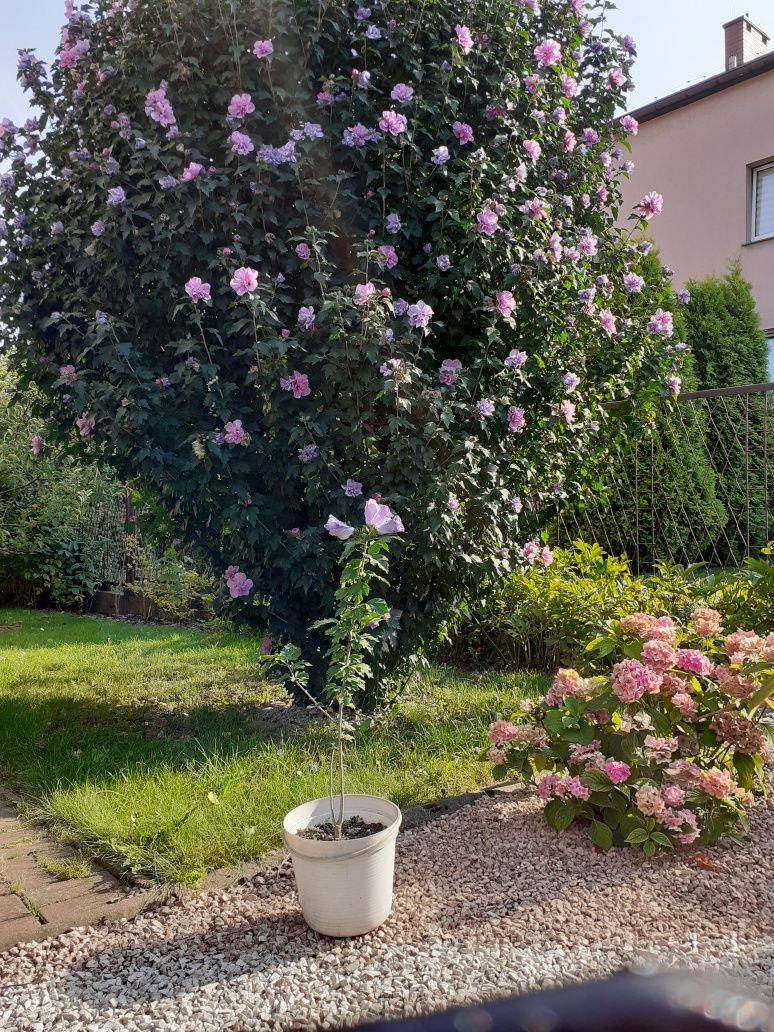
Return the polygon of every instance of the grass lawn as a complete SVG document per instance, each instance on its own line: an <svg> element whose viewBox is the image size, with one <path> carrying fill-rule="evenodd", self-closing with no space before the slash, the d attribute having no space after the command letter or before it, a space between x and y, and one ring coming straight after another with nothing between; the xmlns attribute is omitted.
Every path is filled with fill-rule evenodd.
<svg viewBox="0 0 774 1032"><path fill-rule="evenodd" d="M0 778L30 799L32 811L95 855L160 880L196 884L206 870L257 857L281 843L281 818L293 806L326 793L328 731L298 717L297 726L277 718L281 689L255 679L255 663L261 641L253 636L124 623L62 614L0 609ZM434 668L390 716L360 729L348 755L348 789L385 795L403 806L469 790L486 784L491 769L476 758L490 720L512 710L519 697L545 690L545 680L535 675L464 675L446 668Z"/></svg>

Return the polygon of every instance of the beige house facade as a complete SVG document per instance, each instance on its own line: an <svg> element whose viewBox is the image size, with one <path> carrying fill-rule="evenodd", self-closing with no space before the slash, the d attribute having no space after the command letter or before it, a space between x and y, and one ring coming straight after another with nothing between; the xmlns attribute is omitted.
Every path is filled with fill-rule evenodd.
<svg viewBox="0 0 774 1032"><path fill-rule="evenodd" d="M774 52L768 52L770 38L745 17L726 24L726 71L631 113L640 123L638 135L632 139L632 159L636 164L630 180L624 184L624 211L630 210L644 194L654 190L664 197L664 211L650 223L650 232L667 264L673 269L675 286L682 287L687 280L724 272L730 260L739 257L746 278L752 283L763 326L769 338L769 379L774 381Z"/></svg>

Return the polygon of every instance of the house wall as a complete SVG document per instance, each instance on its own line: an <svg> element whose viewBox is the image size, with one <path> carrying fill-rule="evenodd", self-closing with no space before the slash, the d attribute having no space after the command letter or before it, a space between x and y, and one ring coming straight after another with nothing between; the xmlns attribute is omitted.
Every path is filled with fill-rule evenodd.
<svg viewBox="0 0 774 1032"><path fill-rule="evenodd" d="M624 184L623 218L645 193L655 190L664 196L664 212L651 221L649 233L662 252L663 260L675 271L674 284L679 289L688 279L723 273L729 260L739 255L745 275L753 286L764 329L774 334L774 238L750 243L751 166L774 160L774 72L768 72L641 124L638 135L632 139L632 157L636 166L630 180Z"/></svg>

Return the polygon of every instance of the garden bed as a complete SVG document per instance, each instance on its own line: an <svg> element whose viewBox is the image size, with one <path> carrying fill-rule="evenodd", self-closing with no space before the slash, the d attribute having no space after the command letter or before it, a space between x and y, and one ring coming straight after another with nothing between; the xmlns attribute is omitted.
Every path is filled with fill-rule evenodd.
<svg viewBox="0 0 774 1032"><path fill-rule="evenodd" d="M205 871L259 858L281 843L281 819L292 806L325 793L329 731L308 719L305 710L291 706L280 689L254 679L261 638L21 610L0 610L2 663L0 667L0 777L31 800L30 812L110 865L166 881L197 885ZM463 676L445 668L431 671L390 718L363 729L349 753L349 790L387 795L403 807L472 790L489 782L492 768L476 759L490 720L513 709L520 696L546 690L547 680L537 676Z"/></svg>

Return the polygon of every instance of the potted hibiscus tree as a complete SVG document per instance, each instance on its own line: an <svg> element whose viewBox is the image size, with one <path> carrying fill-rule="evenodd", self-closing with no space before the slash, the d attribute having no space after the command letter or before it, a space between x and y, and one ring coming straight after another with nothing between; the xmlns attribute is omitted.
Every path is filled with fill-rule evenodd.
<svg viewBox="0 0 774 1032"><path fill-rule="evenodd" d="M402 818L400 809L392 802L381 797L346 792L344 750L353 729L351 718L372 674L368 659L379 643L376 630L391 618L387 601L372 594L372 582L387 583L389 541L404 529L399 517L373 497L365 503L363 525L356 528L331 515L325 525L330 535L344 542L341 577L335 596L335 615L314 625L328 636L326 700L309 699L333 724L335 734L330 756L328 795L296 807L286 815L283 826L284 841L291 854L302 910L308 925L320 933L333 936L352 936L366 933L383 923L392 908L395 844ZM308 693L308 663L303 660L300 648L287 645L273 660L283 667L288 680L303 693Z"/></svg>

